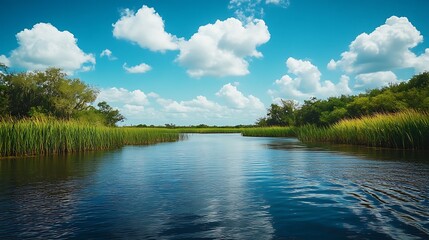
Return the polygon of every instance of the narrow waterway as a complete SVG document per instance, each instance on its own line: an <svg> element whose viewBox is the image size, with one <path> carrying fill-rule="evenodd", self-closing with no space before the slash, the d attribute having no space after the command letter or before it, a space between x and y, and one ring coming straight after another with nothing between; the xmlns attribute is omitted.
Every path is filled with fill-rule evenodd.
<svg viewBox="0 0 429 240"><path fill-rule="evenodd" d="M429 160L428 153L302 144L297 139L277 138L257 138L243 137L237 134L222 134L200 135L196 134L183 141L146 146L128 146L114 151L85 153L72 155L0 160L0 239L239 239L429 239Z"/></svg>

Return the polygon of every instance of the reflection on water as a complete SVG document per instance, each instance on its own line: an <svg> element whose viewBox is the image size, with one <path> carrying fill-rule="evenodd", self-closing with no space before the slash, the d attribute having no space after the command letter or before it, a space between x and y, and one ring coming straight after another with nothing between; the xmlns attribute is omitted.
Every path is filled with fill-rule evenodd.
<svg viewBox="0 0 429 240"><path fill-rule="evenodd" d="M87 175L95 171L98 159L104 155L100 152L92 152L88 153L61 156L37 157L18 159L0 159L0 239L23 238L31 238L40 237L43 232L43 238L59 238L74 230L67 227L67 223L73 221L79 190L85 187L86 182L81 180Z"/></svg>
<svg viewBox="0 0 429 240"><path fill-rule="evenodd" d="M56 157L0 160L0 239L49 238L104 239L108 238L137 239L341 239L347 238L362 239L427 239L429 235L429 165L424 152L389 151L357 147L325 145L305 145L294 139L266 138L246 138L236 134L220 135L190 135L187 141L146 146L129 146L117 151L89 153Z"/></svg>

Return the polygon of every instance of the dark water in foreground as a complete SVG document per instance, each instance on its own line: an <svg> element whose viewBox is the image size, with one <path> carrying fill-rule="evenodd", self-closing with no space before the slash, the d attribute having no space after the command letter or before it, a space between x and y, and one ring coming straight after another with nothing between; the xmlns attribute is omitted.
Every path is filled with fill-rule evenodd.
<svg viewBox="0 0 429 240"><path fill-rule="evenodd" d="M429 161L426 152L380 151L358 148L331 146L307 146L294 139L248 138L234 135L192 135L185 141L147 146L130 146L114 151L54 157L0 160L0 239L232 239L429 239Z"/></svg>

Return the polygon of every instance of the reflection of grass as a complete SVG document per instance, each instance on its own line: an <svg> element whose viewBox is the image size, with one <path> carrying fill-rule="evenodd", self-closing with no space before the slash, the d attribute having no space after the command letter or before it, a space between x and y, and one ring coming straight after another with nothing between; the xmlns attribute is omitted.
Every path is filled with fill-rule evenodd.
<svg viewBox="0 0 429 240"><path fill-rule="evenodd" d="M296 128L294 127L258 127L254 128L247 128L242 130L242 134L243 136L262 137L295 137L296 135Z"/></svg>
<svg viewBox="0 0 429 240"><path fill-rule="evenodd" d="M379 114L372 116L368 116L356 119L343 120L327 128L320 128L312 126L307 126L299 128L297 132L299 139L305 142L327 142L382 147L409 149L429 149L429 114L413 111L407 111L405 112L390 114Z"/></svg>
<svg viewBox="0 0 429 240"><path fill-rule="evenodd" d="M181 136L178 132L166 129L146 129L124 128L112 128L101 126L97 126L86 123L81 123L73 121L43 120L25 120L13 121L10 120L6 121L0 121L0 156L44 155L49 154L64 153L117 148L126 144L148 144L178 140Z"/></svg>

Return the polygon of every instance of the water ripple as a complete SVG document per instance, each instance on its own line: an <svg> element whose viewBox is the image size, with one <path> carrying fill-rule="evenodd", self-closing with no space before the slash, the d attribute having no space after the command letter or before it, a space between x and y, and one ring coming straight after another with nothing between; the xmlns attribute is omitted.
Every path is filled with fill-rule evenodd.
<svg viewBox="0 0 429 240"><path fill-rule="evenodd" d="M429 239L429 163L421 160L415 152L415 161L405 152L382 153L371 150L305 145L294 139L258 138L244 138L239 135L191 135L187 141L142 147L131 146L115 151L83 156L66 156L53 159L20 159L0 161L0 239L217 239L420 239Z"/></svg>

